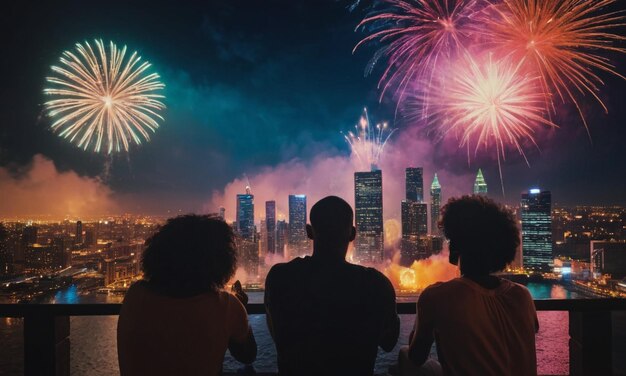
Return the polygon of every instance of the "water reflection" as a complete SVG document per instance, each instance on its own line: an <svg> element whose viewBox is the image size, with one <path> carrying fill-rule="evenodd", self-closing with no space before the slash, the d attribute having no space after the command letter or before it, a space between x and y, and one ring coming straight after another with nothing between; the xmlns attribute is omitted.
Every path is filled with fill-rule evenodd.
<svg viewBox="0 0 626 376"><path fill-rule="evenodd" d="M75 304L79 303L79 297L78 290L76 285L70 285L67 289L59 290L55 295L51 303L60 304Z"/></svg>

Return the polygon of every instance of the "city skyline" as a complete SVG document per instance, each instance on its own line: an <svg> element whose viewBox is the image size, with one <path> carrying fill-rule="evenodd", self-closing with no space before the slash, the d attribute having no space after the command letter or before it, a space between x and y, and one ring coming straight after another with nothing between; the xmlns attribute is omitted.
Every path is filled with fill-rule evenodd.
<svg viewBox="0 0 626 376"><path fill-rule="evenodd" d="M84 216L117 213L165 215L169 213L215 211L231 188L248 177L261 201L272 199L264 194L279 182L293 192L306 192L311 196L335 193L343 196L351 181L337 176L336 170L352 167L350 149L340 133L352 130L364 106L368 107L373 123L386 122L394 129L380 167L387 174L395 176L406 166L422 165L426 171L423 181L430 181L434 170L448 188L449 198L467 190L478 166L483 170L495 198L511 205L528 186L550 187L562 204L626 204L626 177L613 173L612 166L626 164L626 154L618 152L626 131L622 124L626 114L620 100L626 90L626 82L609 76L601 92L609 114L591 101L581 102L589 125L590 139L574 107L566 103L554 103L560 110L553 120L561 127L536 134L537 148L525 147L529 164L512 149L501 166L506 197L498 191L498 165L493 156L481 152L468 163L468 151L424 135L418 125L395 115L396 105L389 97L380 101L376 85L380 67L374 67L373 75L363 78L363 70L372 55L368 47L351 54L351 50L366 33L353 30L369 8L366 1L348 11L349 1L327 1L312 6L275 2L251 4L238 1L173 8L165 4L152 4L153 17L143 17L144 7L124 3L125 15L119 18L114 5L97 11L91 3L77 8L70 3L46 4L32 8L12 2L6 23L15 32L2 34L4 45L21 58L2 60L3 71L20 73L7 75L0 107L0 189L14 198L0 207L0 215L73 215ZM155 66L166 86L164 121L150 142L130 149L130 153L110 158L85 152L69 144L49 130L50 120L43 111L45 77L62 52L94 38L109 39L138 52ZM393 188L393 180L386 177L386 195L394 200L404 195L403 187ZM279 24L255 16L265 12L284 16ZM325 177L332 181L322 187L307 187L306 180L319 181ZM76 16L71 23L58 23L70 10ZM616 70L624 72L625 58L615 58ZM389 213L399 217L399 210L388 204ZM234 210L229 202L226 215L233 216ZM255 32L260 28L266 31L262 37Z"/></svg>

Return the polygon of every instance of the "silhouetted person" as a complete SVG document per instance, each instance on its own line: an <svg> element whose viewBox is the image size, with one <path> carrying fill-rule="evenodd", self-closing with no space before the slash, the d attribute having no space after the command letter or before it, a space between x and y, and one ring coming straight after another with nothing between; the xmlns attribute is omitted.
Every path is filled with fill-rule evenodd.
<svg viewBox="0 0 626 376"><path fill-rule="evenodd" d="M193 215L188 215L171 219L146 241L147 246L142 259L144 280L133 284L125 296L118 322L118 352L121 375L220 375L225 352L227 347L235 359L249 364L256 358L256 345L243 304L233 295L222 290L236 270L236 253L233 230L226 223L216 217Z"/></svg>
<svg viewBox="0 0 626 376"><path fill-rule="evenodd" d="M388 279L377 270L348 263L345 258L349 243L355 238L356 231L353 225L353 211L345 201L335 196L329 196L316 203L311 210L307 234L313 241L313 255L274 265L266 277L265 298L268 326L276 344L280 376L301 375L372 375L379 345L384 351L391 351L397 341L399 333L399 319L396 312L394 289Z"/></svg>
<svg viewBox="0 0 626 376"><path fill-rule="evenodd" d="M411 337L408 356L412 363L419 366L426 362L434 340L444 375L536 375L535 333L539 329L534 303L528 290L523 286L498 277L491 274L500 271L513 261L520 244L520 234L515 218L509 210L482 196L465 196L458 199L451 199L442 209L441 225L445 236L449 241L449 263L460 265L461 277L447 282L434 284L425 289L418 298L415 330ZM408 365L406 348L400 352L400 366L406 371ZM432 360L428 365L432 368Z"/></svg>

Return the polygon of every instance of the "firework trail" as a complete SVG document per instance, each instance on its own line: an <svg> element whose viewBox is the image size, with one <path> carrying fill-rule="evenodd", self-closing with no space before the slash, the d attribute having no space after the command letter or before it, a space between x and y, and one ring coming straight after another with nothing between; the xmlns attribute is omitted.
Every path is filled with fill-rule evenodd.
<svg viewBox="0 0 626 376"><path fill-rule="evenodd" d="M526 159L523 146L527 141L536 146L534 138L535 129L539 126L557 127L546 117L545 100L538 77L520 73L520 64L514 64L506 60L494 61L489 53L485 59L478 61L467 53L464 58L460 59L450 74L436 80L429 88L429 113L425 115L428 124L435 128L440 137L456 136L459 141L459 147L467 147L469 160L472 144L476 154L479 149L493 145L497 156L502 188L504 192L501 168L501 160L505 160L505 151L510 144ZM416 94L417 109L425 108L418 102L423 102L422 94Z"/></svg>
<svg viewBox="0 0 626 376"><path fill-rule="evenodd" d="M435 66L443 63L463 49L469 32L468 25L477 7L477 1L473 0L385 0L381 3L388 6L384 10L370 14L358 24L357 28L368 27L373 30L371 34L363 39L355 46L353 53L362 45L377 41L384 45L375 52L366 70L367 75L371 72L375 64L384 56L387 60L387 65L380 79L378 86L381 91L381 99L390 87L395 88L395 94L399 95L401 102L405 90L415 79L419 80L430 75Z"/></svg>
<svg viewBox="0 0 626 376"><path fill-rule="evenodd" d="M607 113L606 107L598 95L599 89L604 83L597 73L601 71L626 79L626 78L615 70L609 59L599 54L606 52L626 53L626 49L615 46L617 42L624 41L625 37L611 31L624 25L624 11L603 11L608 7L614 5L618 0L504 0L503 2L488 8L488 12L483 13L482 20L488 25L483 30L488 46L502 57L510 58L514 61L523 61L525 69L534 71L540 78L544 92L555 92L562 101L570 100L577 107L583 123L587 127L579 101L579 96L592 95ZM551 97L547 96L547 107L555 111L555 106Z"/></svg>
<svg viewBox="0 0 626 376"><path fill-rule="evenodd" d="M155 132L163 118L159 113L165 106L162 102L164 96L157 93L166 86L159 81L160 77L155 73L147 73L152 64L145 61L141 63L141 58L135 51L127 57L127 48L118 49L114 43L110 41L108 53L102 40L95 40L95 50L87 41L83 44L77 43L74 51L64 51L61 57L59 66L52 66L53 75L45 78L50 86L43 91L52 98L44 103L48 114L54 121L51 126L52 130L84 150L91 149L96 152L104 151L108 154L115 152L128 151L131 143L141 144L142 139L150 140L150 132Z"/></svg>
<svg viewBox="0 0 626 376"><path fill-rule="evenodd" d="M395 131L395 129L390 129L387 123L379 123L373 126L369 119L367 108L364 108L363 112L358 124L355 127L355 132L350 131L344 137L350 146L353 154L356 155L358 160L363 163L373 170L377 168L383 152L388 140Z"/></svg>

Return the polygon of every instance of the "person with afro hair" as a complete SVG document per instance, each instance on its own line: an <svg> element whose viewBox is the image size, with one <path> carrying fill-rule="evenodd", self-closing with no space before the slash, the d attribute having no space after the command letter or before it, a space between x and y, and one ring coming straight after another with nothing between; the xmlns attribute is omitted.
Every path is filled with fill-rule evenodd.
<svg viewBox="0 0 626 376"><path fill-rule="evenodd" d="M538 323L534 303L528 289L520 285L494 275L513 261L520 245L520 232L514 215L504 207L483 196L474 195L450 199L442 209L442 216L439 225L449 243L449 263L459 265L461 277L446 282L433 284L425 289L418 298L416 320L409 347L401 350L399 363L401 374L488 375L536 375L535 335L538 329ZM428 359L433 342L435 341L440 365L432 359Z"/></svg>
<svg viewBox="0 0 626 376"><path fill-rule="evenodd" d="M252 363L256 357L256 343L248 322L247 313L242 301L248 300L242 290L233 295L222 289L235 273L237 263L235 237L232 228L222 220L214 216L200 215L185 215L170 219L147 241L141 264L144 273L143 280L132 285L125 296L119 317L117 337L120 375L220 375L225 352L229 350L234 358L246 364Z"/></svg>

